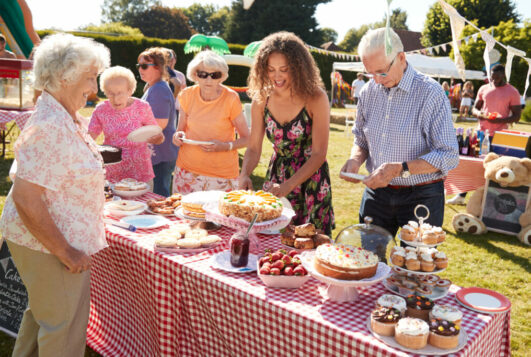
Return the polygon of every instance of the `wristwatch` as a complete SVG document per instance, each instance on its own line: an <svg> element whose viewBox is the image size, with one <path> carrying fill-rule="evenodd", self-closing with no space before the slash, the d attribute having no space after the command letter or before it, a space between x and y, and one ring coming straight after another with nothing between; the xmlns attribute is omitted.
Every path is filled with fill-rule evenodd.
<svg viewBox="0 0 531 357"><path fill-rule="evenodd" d="M408 168L407 162L402 162L402 170L400 176L403 178L407 178L411 176L411 172L409 170L409 166Z"/></svg>

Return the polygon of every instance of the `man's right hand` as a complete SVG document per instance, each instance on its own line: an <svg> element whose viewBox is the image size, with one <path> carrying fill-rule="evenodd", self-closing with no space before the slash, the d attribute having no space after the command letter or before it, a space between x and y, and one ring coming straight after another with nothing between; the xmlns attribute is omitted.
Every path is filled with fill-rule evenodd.
<svg viewBox="0 0 531 357"><path fill-rule="evenodd" d="M340 178L346 181L357 183L358 183L362 181L353 178L347 177L341 174L342 172L349 173L358 173L359 169L361 165L354 159L350 159L346 161L346 162L343 166L340 172Z"/></svg>

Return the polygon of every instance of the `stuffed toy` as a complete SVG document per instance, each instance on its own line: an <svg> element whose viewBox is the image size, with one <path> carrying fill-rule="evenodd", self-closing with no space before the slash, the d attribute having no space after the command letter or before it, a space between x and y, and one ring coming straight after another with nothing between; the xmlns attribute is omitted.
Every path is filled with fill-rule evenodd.
<svg viewBox="0 0 531 357"><path fill-rule="evenodd" d="M504 187L514 187L531 185L531 159L527 158L519 158L508 156L500 156L494 153L489 153L485 158L483 164L485 170L484 179L493 181ZM488 230L480 218L482 212L484 193L484 187L476 190L470 198L466 208L467 213L462 213L458 214L453 217L452 224L456 232L465 232L475 234L483 234ZM519 215L519 222L522 228L517 237L526 245L531 245L531 202L524 212L519 211L515 211L515 214Z"/></svg>

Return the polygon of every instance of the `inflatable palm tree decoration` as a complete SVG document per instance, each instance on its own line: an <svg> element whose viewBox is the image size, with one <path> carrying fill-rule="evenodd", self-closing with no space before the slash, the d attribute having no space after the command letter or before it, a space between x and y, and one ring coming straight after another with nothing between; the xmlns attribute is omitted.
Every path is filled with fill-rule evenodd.
<svg viewBox="0 0 531 357"><path fill-rule="evenodd" d="M219 54L220 55L229 54L231 53L227 44L226 41L219 37L215 36L207 36L200 34L195 34L189 39L185 45L184 49L184 53L187 54L193 52L198 52L204 49L209 49Z"/></svg>
<svg viewBox="0 0 531 357"><path fill-rule="evenodd" d="M251 57L249 58L254 58L262 42L263 41L255 41L247 45L244 51L244 56Z"/></svg>

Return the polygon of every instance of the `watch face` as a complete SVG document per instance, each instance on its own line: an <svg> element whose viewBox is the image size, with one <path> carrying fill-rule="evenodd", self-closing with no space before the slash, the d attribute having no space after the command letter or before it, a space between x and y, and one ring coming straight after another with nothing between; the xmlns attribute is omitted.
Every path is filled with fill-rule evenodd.
<svg viewBox="0 0 531 357"><path fill-rule="evenodd" d="M402 178L406 178L410 177L411 173L408 171L403 171L401 175Z"/></svg>

